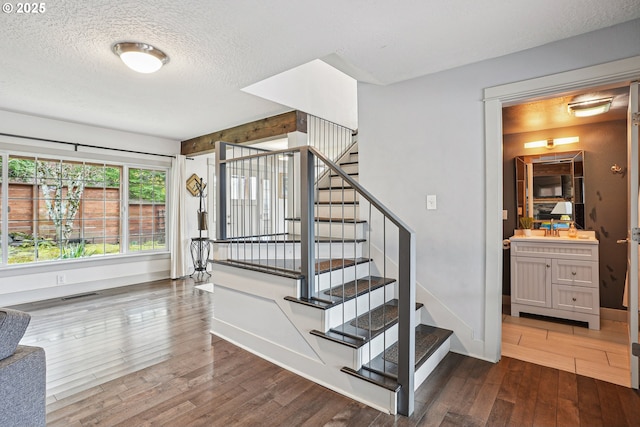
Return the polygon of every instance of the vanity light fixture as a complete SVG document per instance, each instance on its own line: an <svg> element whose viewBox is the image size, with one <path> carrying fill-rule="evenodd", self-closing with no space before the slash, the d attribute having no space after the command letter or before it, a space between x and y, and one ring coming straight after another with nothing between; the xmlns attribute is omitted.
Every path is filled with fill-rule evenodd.
<svg viewBox="0 0 640 427"><path fill-rule="evenodd" d="M169 61L169 57L162 51L148 44L135 42L121 42L113 45L112 50L128 67L137 72L146 74L156 72L165 64Z"/></svg>
<svg viewBox="0 0 640 427"><path fill-rule="evenodd" d="M604 98L579 102L569 103L568 108L569 113L576 117L587 117L596 115L608 112L610 108L613 98L609 96L608 98Z"/></svg>
<svg viewBox="0 0 640 427"><path fill-rule="evenodd" d="M574 137L570 137L550 139L530 142L525 143L524 146L525 149L532 148L538 148L545 147L552 150L555 146L568 144L575 143L579 142L579 137L575 136Z"/></svg>

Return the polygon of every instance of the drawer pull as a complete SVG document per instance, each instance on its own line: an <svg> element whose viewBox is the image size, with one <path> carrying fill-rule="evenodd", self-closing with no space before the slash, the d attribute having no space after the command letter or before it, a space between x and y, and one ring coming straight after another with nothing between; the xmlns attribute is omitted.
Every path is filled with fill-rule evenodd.
<svg viewBox="0 0 640 427"><path fill-rule="evenodd" d="M573 302L576 302L577 299L574 297L572 299Z"/></svg>
<svg viewBox="0 0 640 427"><path fill-rule="evenodd" d="M548 264L547 265L546 263L546 267L549 268L552 266Z"/></svg>
<svg viewBox="0 0 640 427"><path fill-rule="evenodd" d="M572 274L574 277L577 273L576 272L572 272Z"/></svg>

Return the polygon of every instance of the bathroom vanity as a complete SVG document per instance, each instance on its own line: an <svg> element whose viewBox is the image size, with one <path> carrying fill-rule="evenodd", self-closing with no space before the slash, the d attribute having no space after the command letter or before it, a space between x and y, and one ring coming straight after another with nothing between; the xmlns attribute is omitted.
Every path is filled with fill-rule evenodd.
<svg viewBox="0 0 640 427"><path fill-rule="evenodd" d="M600 329L599 273L598 255L599 242L592 231L580 231L577 237L570 238L565 233L558 236L545 236L541 234L528 237L517 235L510 238L511 256L511 315L517 317L522 313L528 313L587 322L590 329Z"/></svg>

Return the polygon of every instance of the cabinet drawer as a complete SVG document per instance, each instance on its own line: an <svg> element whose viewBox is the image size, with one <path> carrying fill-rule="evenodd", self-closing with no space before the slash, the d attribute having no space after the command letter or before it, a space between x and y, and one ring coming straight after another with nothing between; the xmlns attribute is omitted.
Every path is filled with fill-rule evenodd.
<svg viewBox="0 0 640 427"><path fill-rule="evenodd" d="M526 256L531 257L554 258L556 257L564 259L588 261L598 261L598 245L587 243L555 243L538 240L530 241L513 241L511 244L511 254L514 256Z"/></svg>
<svg viewBox="0 0 640 427"><path fill-rule="evenodd" d="M552 259L552 283L566 285L574 285L590 287L598 287L598 262L558 259Z"/></svg>
<svg viewBox="0 0 640 427"><path fill-rule="evenodd" d="M576 286L572 286L552 284L552 304L553 308L561 310L593 314L599 314L599 293L597 288L591 288Z"/></svg>

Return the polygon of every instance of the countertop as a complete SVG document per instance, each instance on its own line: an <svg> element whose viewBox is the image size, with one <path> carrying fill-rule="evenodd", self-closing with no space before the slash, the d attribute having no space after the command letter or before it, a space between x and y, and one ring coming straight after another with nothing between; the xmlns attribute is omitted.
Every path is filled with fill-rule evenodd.
<svg viewBox="0 0 640 427"><path fill-rule="evenodd" d="M578 237L569 237L566 231L561 230L559 236L544 236L544 230L532 230L532 236L524 236L521 230L516 230L516 234L508 239L511 241L518 241L522 242L527 241L535 241L553 243L572 243L593 244L597 244L599 243L595 236L595 231L578 230Z"/></svg>

